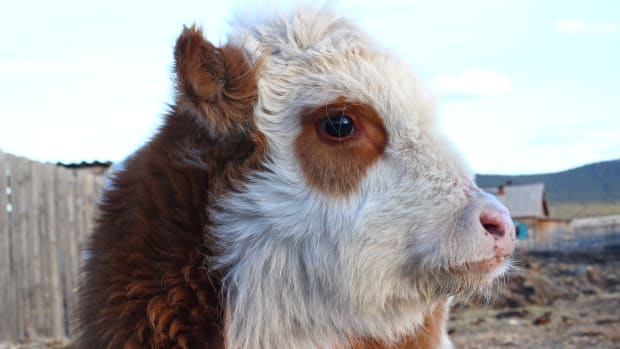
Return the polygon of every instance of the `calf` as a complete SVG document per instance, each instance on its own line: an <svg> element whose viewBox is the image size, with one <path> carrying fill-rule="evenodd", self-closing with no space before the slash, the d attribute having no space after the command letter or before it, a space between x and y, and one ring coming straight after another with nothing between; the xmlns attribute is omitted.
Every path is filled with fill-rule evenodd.
<svg viewBox="0 0 620 349"><path fill-rule="evenodd" d="M328 10L299 8L288 14L255 19L251 24L238 23L225 46L217 47L205 40L199 28L185 28L175 46L176 100L158 133L115 172L100 202L100 214L90 244L80 299L78 348L259 348L450 348L445 323L451 296L467 296L490 286L509 266L516 234L506 209L474 185L472 174L438 129L429 98L407 67L347 20Z"/></svg>

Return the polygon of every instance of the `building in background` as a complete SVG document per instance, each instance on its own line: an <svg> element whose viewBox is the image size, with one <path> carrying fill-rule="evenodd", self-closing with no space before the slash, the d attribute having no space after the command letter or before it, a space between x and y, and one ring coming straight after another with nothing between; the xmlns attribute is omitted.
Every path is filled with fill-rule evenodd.
<svg viewBox="0 0 620 349"><path fill-rule="evenodd" d="M485 191L494 195L508 208L513 219L524 223L528 229L528 235L537 239L541 238L540 234L552 233L571 230L570 220L553 218L549 216L549 211L544 189L544 183L538 183L514 185L510 182L504 185L488 188L484 188Z"/></svg>

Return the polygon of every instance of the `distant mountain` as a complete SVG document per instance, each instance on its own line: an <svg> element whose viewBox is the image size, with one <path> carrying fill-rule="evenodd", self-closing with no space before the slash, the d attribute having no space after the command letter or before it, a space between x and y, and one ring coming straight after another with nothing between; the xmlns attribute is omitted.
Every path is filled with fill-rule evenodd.
<svg viewBox="0 0 620 349"><path fill-rule="evenodd" d="M511 182L515 184L524 184L541 182L545 184L546 197L550 206L552 215L562 217L585 216L609 214L620 214L620 159L591 164L561 172L545 174L529 175L476 175L476 181L480 187L490 187L497 186Z"/></svg>

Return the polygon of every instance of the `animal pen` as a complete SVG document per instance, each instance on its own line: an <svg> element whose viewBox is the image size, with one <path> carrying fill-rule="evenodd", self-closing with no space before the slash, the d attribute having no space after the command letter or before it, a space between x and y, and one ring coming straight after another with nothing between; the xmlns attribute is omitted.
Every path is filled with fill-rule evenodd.
<svg viewBox="0 0 620 349"><path fill-rule="evenodd" d="M0 343L47 338L54 339L68 339L73 337L72 316L76 307L76 293L80 280L81 252L92 226L96 211L96 203L104 178L91 173L37 162L0 152ZM573 220L573 231L556 233L545 236L534 236L519 242L522 248L533 251L566 250L599 248L614 244L620 245L620 216L611 217Z"/></svg>
<svg viewBox="0 0 620 349"><path fill-rule="evenodd" d="M37 162L0 152L0 342L17 342L28 339L49 338L63 339L72 337L71 315L76 307L75 293L79 285L80 253L93 222L98 194L104 178L90 173Z"/></svg>

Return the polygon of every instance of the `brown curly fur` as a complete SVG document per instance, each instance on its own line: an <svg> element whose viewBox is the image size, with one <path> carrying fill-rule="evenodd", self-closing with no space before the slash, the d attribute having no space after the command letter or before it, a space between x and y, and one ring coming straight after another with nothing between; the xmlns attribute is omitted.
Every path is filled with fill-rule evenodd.
<svg viewBox="0 0 620 349"><path fill-rule="evenodd" d="M125 168L112 177L112 188L104 193L99 207L100 215L88 247L88 256L84 270L84 285L80 291L79 329L81 334L74 346L80 348L223 348L223 311L220 300L220 276L209 269L205 261L216 252L209 243L209 209L220 194L230 190L250 171L259 167L265 153L265 139L254 127L252 111L256 93L255 72L249 68L240 50L229 47L217 48L205 41L198 29L191 28L185 30L177 42L176 59L179 98L155 138L125 162ZM202 74L198 83L192 80L198 74ZM215 61L222 63L214 67L208 65Z"/></svg>

